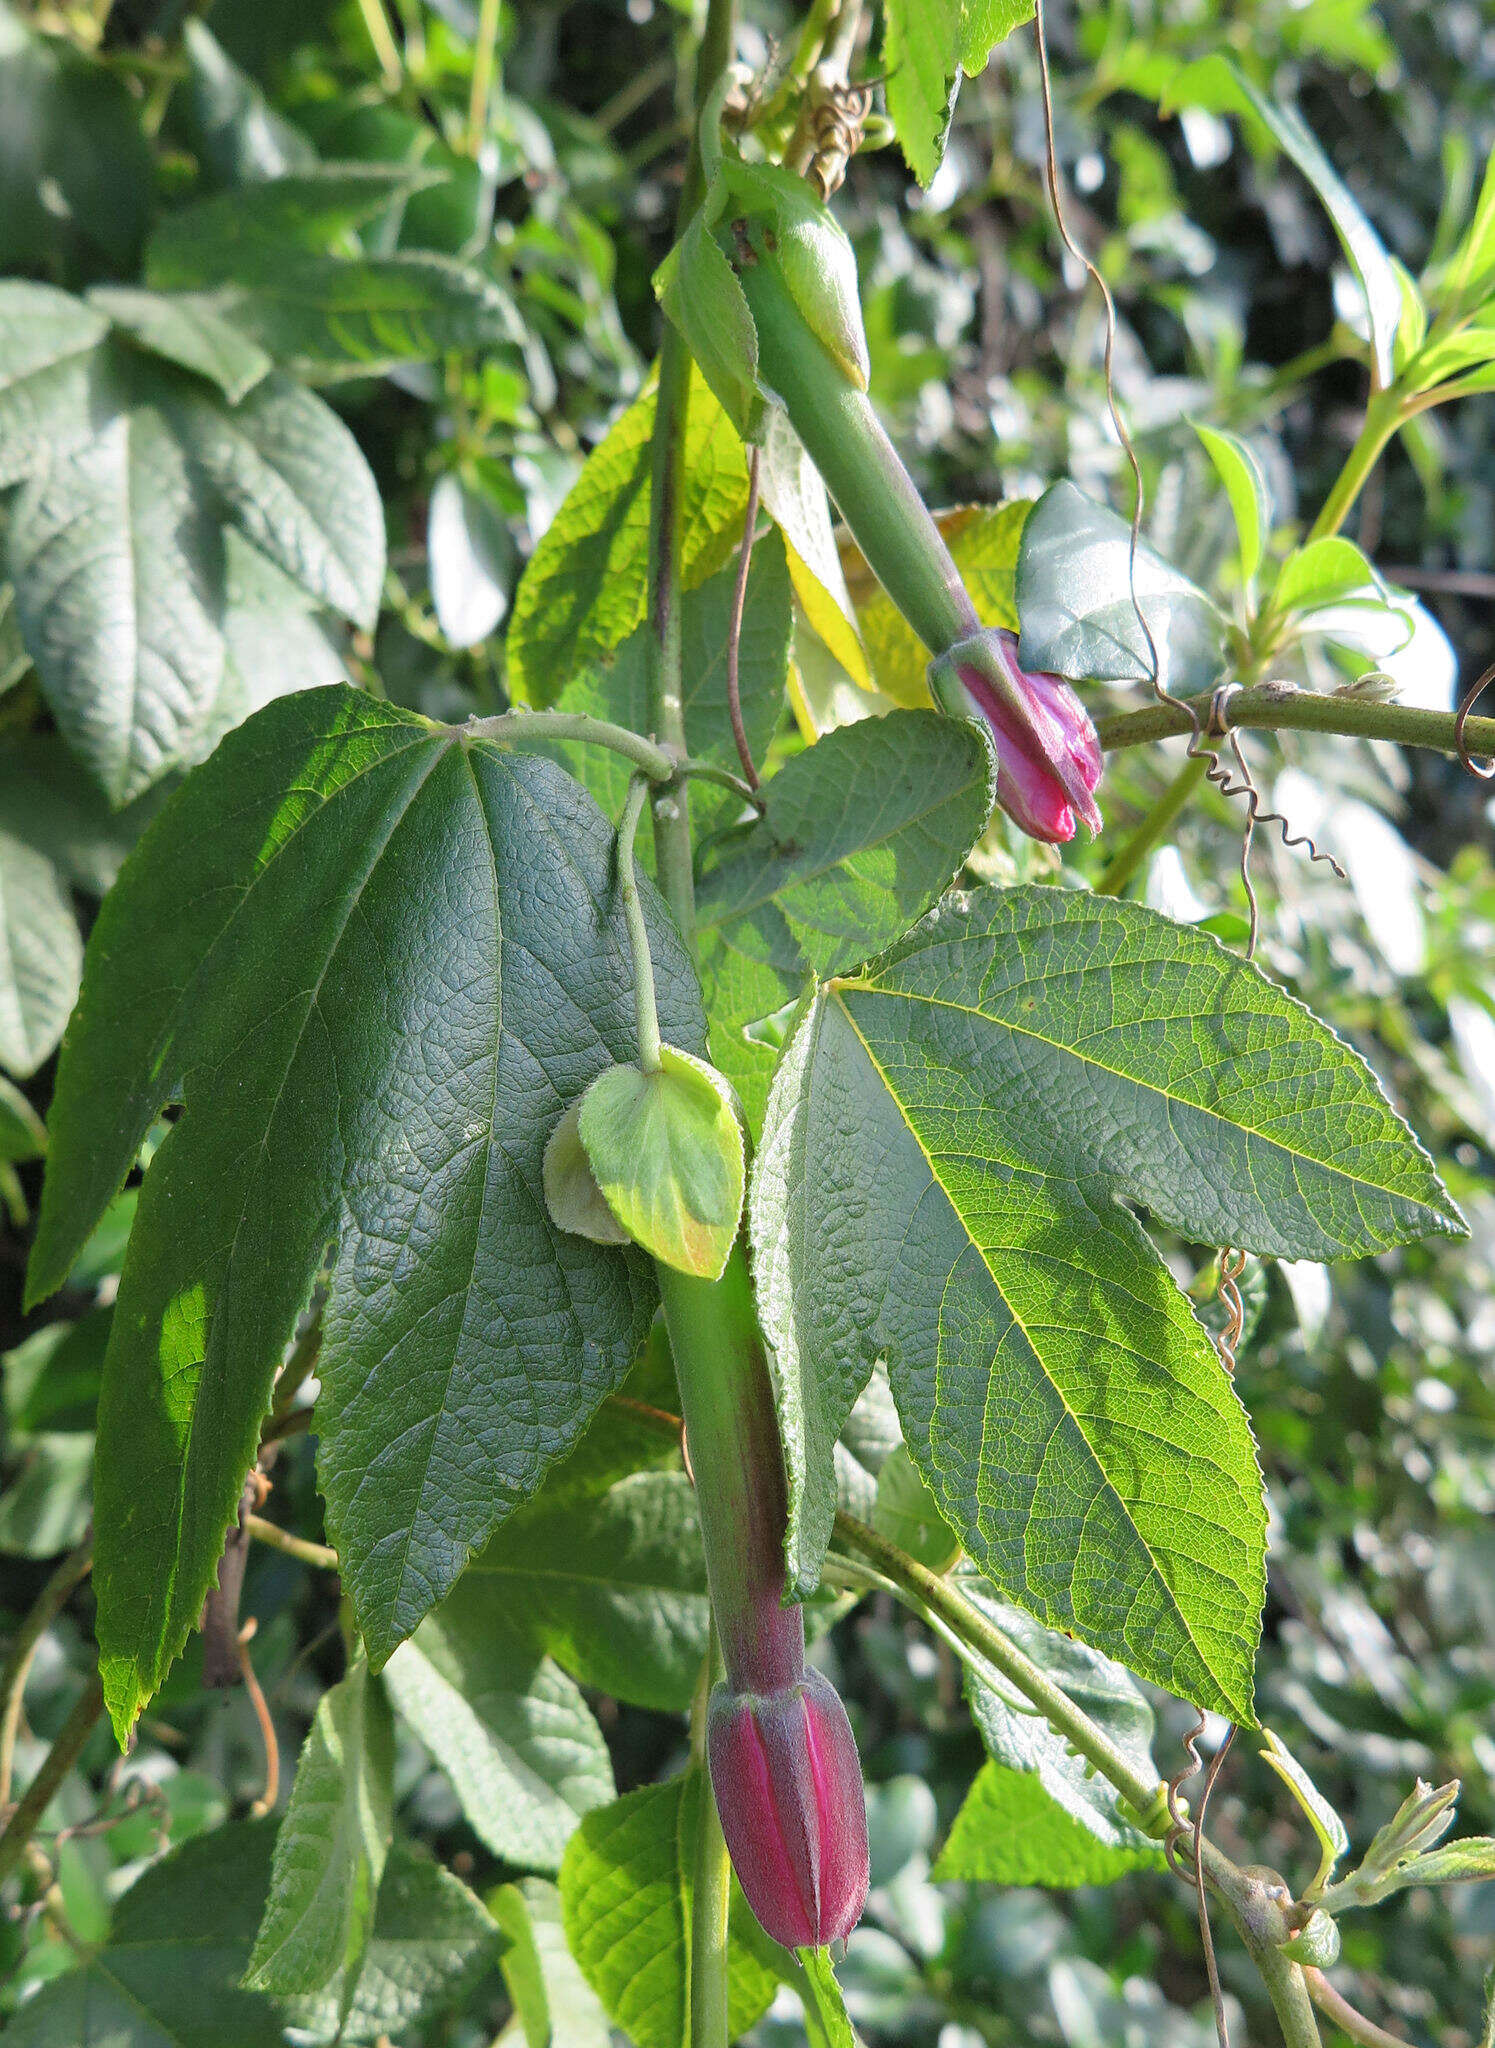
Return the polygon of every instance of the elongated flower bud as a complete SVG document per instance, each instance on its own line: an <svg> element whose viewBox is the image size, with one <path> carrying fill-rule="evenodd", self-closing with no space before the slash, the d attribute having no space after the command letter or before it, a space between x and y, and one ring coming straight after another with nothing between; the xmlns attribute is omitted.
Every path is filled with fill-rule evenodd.
<svg viewBox="0 0 1495 2048"><path fill-rule="evenodd" d="M798 1682L768 1694L740 1693L718 1685L709 1704L708 1751L711 1775L728 1850L748 1902L766 1931L786 1948L817 1947L846 1938L860 1917L869 1884L868 1834L859 1760L844 1706L825 1676L808 1666Z"/></svg>
<svg viewBox="0 0 1495 2048"><path fill-rule="evenodd" d="M1044 841L1061 842L1073 838L1077 816L1095 831L1101 818L1093 796L1103 762L1094 730L1074 692L1059 677L1022 671L1012 636L983 628L949 550L870 403L862 361L839 339L848 328L846 280L838 273L820 289L800 243L781 233L765 208L736 210L724 203L715 218L716 262L725 257L742 296L753 344L752 374L761 394L781 405L814 461L871 569L933 657L930 686L942 709L987 723L999 757L998 800L1023 830ZM800 212L824 211L811 201Z"/></svg>
<svg viewBox="0 0 1495 2048"><path fill-rule="evenodd" d="M787 1507L783 1450L744 1257L738 1244L719 1279L709 1282L662 1264L656 1266L676 1367L712 1600L727 1676L711 1697L708 1730L710 1772L728 1848L748 1902L769 1934L789 1946L819 1945L845 1936L859 1917L867 1887L867 1825L859 1762L844 1708L827 1680L805 1665L803 1612L784 1605Z"/></svg>
<svg viewBox="0 0 1495 2048"><path fill-rule="evenodd" d="M1094 832L1102 822L1093 796L1104 762L1095 729L1075 691L1057 675L1025 672L1019 665L1016 638L1000 630L988 630L954 646L930 666L930 684L937 701L949 712L982 719L991 731L998 762L997 800L1024 832L1042 841L1067 842L1075 833L1076 814Z"/></svg>

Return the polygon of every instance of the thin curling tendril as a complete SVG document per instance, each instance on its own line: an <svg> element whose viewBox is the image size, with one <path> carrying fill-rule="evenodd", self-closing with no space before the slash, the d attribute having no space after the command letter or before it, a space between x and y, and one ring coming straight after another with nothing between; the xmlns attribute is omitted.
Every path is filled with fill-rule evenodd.
<svg viewBox="0 0 1495 2048"><path fill-rule="evenodd" d="M1495 759L1488 759L1482 763L1476 761L1469 752L1465 736L1466 725L1474 705L1483 692L1495 679L1495 664L1491 664L1476 680L1464 696L1457 712L1454 736L1456 752L1462 765L1472 776L1481 781L1495 780Z"/></svg>

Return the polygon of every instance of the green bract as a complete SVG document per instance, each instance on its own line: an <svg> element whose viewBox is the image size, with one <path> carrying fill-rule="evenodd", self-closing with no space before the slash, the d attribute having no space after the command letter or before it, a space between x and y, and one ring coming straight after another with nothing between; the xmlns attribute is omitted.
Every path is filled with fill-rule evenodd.
<svg viewBox="0 0 1495 2048"><path fill-rule="evenodd" d="M745 1175L743 1135L729 1085L708 1063L665 1045L658 1072L620 1064L599 1076L580 1103L578 1133L601 1196L627 1237L678 1271L714 1281L724 1269L741 1217Z"/></svg>
<svg viewBox="0 0 1495 2048"><path fill-rule="evenodd" d="M757 327L736 270L745 264L771 264L779 273L805 326L804 343L823 347L857 390L866 391L870 373L854 253L843 229L802 179L782 166L721 159L702 206L655 276L655 287L665 311L684 336L706 379L745 439L761 440L764 429L764 398L775 396L761 382Z"/></svg>

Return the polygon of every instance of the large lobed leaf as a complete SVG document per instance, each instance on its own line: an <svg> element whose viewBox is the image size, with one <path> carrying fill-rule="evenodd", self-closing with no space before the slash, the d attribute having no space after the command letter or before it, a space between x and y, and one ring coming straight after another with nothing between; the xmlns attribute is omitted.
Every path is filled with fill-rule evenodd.
<svg viewBox="0 0 1495 2048"><path fill-rule="evenodd" d="M29 1282L34 1300L58 1286L165 1103L184 1108L147 1174L120 1290L100 1409L98 1629L108 1704L123 1735L194 1625L255 1446L273 1375L330 1245L319 1422L329 1527L376 1668L453 1584L471 1553L570 1447L630 1365L655 1304L643 1257L560 1233L541 1199L541 1154L556 1120L605 1066L636 1058L631 959L612 873L612 830L589 796L550 760L471 741L344 689L279 700L238 729L169 802L124 869L96 924L59 1073L50 1165ZM667 915L647 891L662 1027L673 1044L704 1050L698 989Z"/></svg>
<svg viewBox="0 0 1495 2048"><path fill-rule="evenodd" d="M1023 888L950 900L862 978L832 982L804 1006L774 1084L749 1202L761 1309L771 1346L791 1481L790 1566L801 1588L814 1584L834 1508L832 1445L876 1359L885 1358L912 1455L976 1563L1010 1599L1179 1694L1247 1721L1264 1575L1264 1509L1249 1425L1214 1350L1123 1197L1188 1237L1290 1258L1332 1259L1463 1227L1432 1166L1356 1055L1306 1009L1208 938L1138 906L1051 889Z"/></svg>

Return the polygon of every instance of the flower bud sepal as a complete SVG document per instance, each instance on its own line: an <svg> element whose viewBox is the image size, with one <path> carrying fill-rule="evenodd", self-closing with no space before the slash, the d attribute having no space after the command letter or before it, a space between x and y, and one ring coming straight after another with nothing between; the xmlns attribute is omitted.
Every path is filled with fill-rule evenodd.
<svg viewBox="0 0 1495 2048"><path fill-rule="evenodd" d="M1094 727L1073 687L1057 675L1022 670L1015 635L991 627L954 641L929 664L928 682L935 701L945 712L984 724L991 735L997 758L997 801L1027 835L1049 843L1065 843L1074 837L1077 816L1095 833L1102 821L1093 793L1103 770L1103 757Z"/></svg>
<svg viewBox="0 0 1495 2048"><path fill-rule="evenodd" d="M867 1894L870 1868L865 1800L856 1745L841 1699L823 1674L806 1665L798 1679L771 1692L736 1690L724 1683L714 1690L708 1711L707 1749L712 1785L729 1853L747 1902L767 1933L787 1949L817 1949L845 1939L860 1918Z"/></svg>

